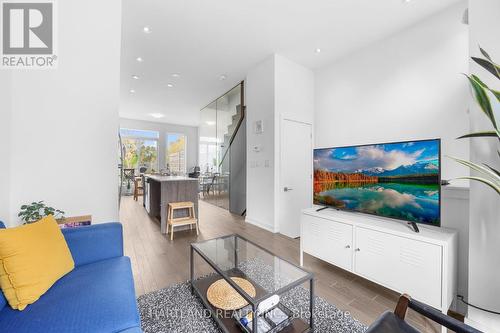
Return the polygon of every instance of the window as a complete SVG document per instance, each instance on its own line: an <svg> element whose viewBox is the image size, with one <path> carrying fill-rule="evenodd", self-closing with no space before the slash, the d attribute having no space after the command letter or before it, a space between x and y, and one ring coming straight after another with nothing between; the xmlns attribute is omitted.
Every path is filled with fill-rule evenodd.
<svg viewBox="0 0 500 333"><path fill-rule="evenodd" d="M199 164L201 168L201 172L207 173L211 172L215 172L217 169L217 143L215 138L204 137L200 137L199 144Z"/></svg>
<svg viewBox="0 0 500 333"><path fill-rule="evenodd" d="M130 137L134 138L155 139L157 140L159 137L159 132L156 131L142 130L129 129L121 128L120 131L122 138Z"/></svg>
<svg viewBox="0 0 500 333"><path fill-rule="evenodd" d="M171 172L179 174L187 172L186 159L187 144L187 140L186 136L182 134L167 133L167 140L166 159L167 167Z"/></svg>
<svg viewBox="0 0 500 333"><path fill-rule="evenodd" d="M154 131L150 131L127 129L120 129L120 133L122 137L122 142L124 150L124 159L123 163L125 169L135 169L139 173L141 168L146 168L146 172L151 172L158 171L158 141L159 133Z"/></svg>

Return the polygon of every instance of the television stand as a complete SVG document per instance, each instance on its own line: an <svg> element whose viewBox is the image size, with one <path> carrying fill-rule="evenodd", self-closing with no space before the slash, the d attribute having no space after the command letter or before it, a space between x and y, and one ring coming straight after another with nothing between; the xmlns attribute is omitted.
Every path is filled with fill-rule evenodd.
<svg viewBox="0 0 500 333"><path fill-rule="evenodd" d="M337 211L333 209L316 212L319 207L304 209L301 216L300 253L301 266L309 256L304 256L305 253L390 289L398 293L408 293L414 298L446 313L453 301L457 283L457 247L458 233L454 230L432 226L418 226L420 233L416 232L404 222L379 217L366 214Z"/></svg>

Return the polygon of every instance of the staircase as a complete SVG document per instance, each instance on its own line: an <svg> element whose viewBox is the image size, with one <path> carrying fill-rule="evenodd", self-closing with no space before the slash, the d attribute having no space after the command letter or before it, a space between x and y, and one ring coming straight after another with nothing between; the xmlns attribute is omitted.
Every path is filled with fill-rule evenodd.
<svg viewBox="0 0 500 333"><path fill-rule="evenodd" d="M227 127L227 131L224 135L224 140L222 144L221 143L222 152L221 165L223 161L227 152L230 147L235 135L241 124L244 115L242 114L241 105L237 105L236 108L236 113L232 116L232 120L231 124Z"/></svg>
<svg viewBox="0 0 500 333"><path fill-rule="evenodd" d="M229 211L235 214L243 215L246 210L246 127L245 108L237 104L236 112L232 117L232 122L227 128L227 132L224 136L224 140L221 146L221 157L219 167L221 174L225 174L229 176Z"/></svg>

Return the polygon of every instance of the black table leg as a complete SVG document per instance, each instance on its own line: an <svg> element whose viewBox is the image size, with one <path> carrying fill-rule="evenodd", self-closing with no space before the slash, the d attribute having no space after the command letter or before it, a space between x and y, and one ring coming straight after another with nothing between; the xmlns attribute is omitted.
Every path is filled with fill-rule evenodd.
<svg viewBox="0 0 500 333"><path fill-rule="evenodd" d="M252 316L253 320L252 323L252 332L257 332L257 317L256 310L257 310L256 306L252 306L252 311L253 311Z"/></svg>
<svg viewBox="0 0 500 333"><path fill-rule="evenodd" d="M238 267L238 239L239 238L235 237L235 250L234 255L235 267L233 268L237 269Z"/></svg>
<svg viewBox="0 0 500 333"><path fill-rule="evenodd" d="M311 278L310 283L310 327L312 331L314 328L314 320L313 316L314 306L314 280L315 279Z"/></svg>
<svg viewBox="0 0 500 333"><path fill-rule="evenodd" d="M194 250L192 246L190 248L190 275L191 289L191 293L194 294L193 279L194 281Z"/></svg>

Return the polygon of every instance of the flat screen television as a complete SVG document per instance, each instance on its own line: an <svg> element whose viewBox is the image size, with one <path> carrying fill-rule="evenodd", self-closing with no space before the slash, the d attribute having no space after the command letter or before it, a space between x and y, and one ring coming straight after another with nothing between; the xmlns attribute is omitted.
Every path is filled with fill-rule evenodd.
<svg viewBox="0 0 500 333"><path fill-rule="evenodd" d="M314 187L313 191L314 203L339 209L364 213L419 223L440 226L440 188L441 180L440 139L375 144L319 149L314 149Z"/></svg>

